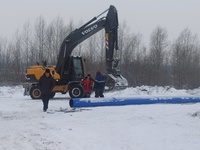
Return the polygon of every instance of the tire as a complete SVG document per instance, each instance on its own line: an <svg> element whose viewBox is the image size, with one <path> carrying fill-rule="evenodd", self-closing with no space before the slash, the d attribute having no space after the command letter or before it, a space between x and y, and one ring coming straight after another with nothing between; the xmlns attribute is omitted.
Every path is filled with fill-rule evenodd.
<svg viewBox="0 0 200 150"><path fill-rule="evenodd" d="M30 97L33 99L41 99L41 95L42 95L40 88L37 86L32 86L30 90Z"/></svg>
<svg viewBox="0 0 200 150"><path fill-rule="evenodd" d="M75 85L70 85L69 92L70 97L73 98L82 98L84 93L83 87L82 86L78 84L73 84Z"/></svg>

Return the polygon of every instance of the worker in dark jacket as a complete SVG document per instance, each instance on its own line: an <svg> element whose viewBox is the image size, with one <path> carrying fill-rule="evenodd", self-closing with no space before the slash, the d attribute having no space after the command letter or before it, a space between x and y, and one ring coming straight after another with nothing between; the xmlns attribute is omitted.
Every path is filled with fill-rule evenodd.
<svg viewBox="0 0 200 150"><path fill-rule="evenodd" d="M104 97L103 92L104 92L105 82L105 77L100 73L102 72L98 71L96 73L95 81L94 85L95 97Z"/></svg>
<svg viewBox="0 0 200 150"><path fill-rule="evenodd" d="M52 90L53 89L55 85L55 81L51 74L50 75L50 70L48 69L46 69L45 73L42 75L39 81L39 85L41 89L42 95L43 109L44 113L48 108L49 99L51 98Z"/></svg>

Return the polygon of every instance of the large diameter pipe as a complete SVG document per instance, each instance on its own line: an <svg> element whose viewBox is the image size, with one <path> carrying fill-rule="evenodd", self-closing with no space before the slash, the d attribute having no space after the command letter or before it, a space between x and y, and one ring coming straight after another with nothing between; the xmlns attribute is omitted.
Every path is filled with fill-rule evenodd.
<svg viewBox="0 0 200 150"><path fill-rule="evenodd" d="M132 97L120 98L122 97L117 98L112 97L108 98L74 98L70 99L69 103L70 107L89 107L106 106L114 106L129 105L133 105L148 104L165 103L173 103L177 104L182 103L195 103L200 102L200 97L148 97L144 98Z"/></svg>

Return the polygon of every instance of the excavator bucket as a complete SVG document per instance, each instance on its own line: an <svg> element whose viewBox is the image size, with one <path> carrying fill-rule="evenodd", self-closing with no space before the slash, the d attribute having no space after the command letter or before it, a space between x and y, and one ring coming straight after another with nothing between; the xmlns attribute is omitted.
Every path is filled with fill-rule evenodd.
<svg viewBox="0 0 200 150"><path fill-rule="evenodd" d="M108 91L115 89L115 90L118 89L123 89L127 87L128 85L128 81L123 76L119 74L120 75L108 74L106 81L105 90Z"/></svg>

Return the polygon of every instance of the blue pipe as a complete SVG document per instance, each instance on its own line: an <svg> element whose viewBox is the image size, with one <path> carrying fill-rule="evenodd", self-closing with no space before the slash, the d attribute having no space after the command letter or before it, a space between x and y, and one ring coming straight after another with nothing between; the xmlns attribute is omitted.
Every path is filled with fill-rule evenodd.
<svg viewBox="0 0 200 150"><path fill-rule="evenodd" d="M119 97L120 98L109 97L111 98L74 98L70 99L69 103L70 107L76 108L81 107L89 107L106 106L115 106L128 105L132 105L149 104L166 103L171 103L175 104L184 103L195 103L200 102L200 97L148 97L144 98L130 97L123 98Z"/></svg>

